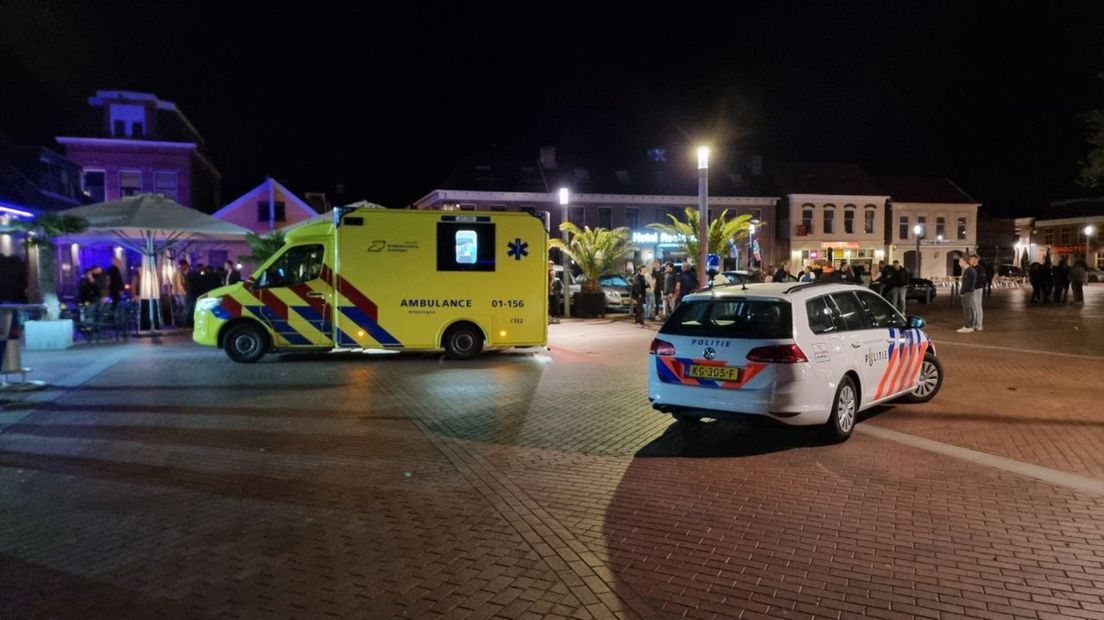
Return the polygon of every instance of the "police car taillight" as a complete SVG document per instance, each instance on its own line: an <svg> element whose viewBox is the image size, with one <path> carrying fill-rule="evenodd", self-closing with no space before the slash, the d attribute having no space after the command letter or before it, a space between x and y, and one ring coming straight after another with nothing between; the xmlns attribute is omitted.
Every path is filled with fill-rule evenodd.
<svg viewBox="0 0 1104 620"><path fill-rule="evenodd" d="M671 356L675 355L675 349L673 344L656 338L651 342L650 353L656 355Z"/></svg>
<svg viewBox="0 0 1104 620"><path fill-rule="evenodd" d="M797 344L791 344L787 345L781 345L755 348L748 352L747 357L749 361L772 363L791 363L808 362L807 358L800 348Z"/></svg>

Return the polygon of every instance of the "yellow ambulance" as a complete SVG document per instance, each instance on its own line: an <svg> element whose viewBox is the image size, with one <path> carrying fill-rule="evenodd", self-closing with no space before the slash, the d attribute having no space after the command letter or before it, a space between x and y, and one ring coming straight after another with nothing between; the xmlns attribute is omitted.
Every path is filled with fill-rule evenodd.
<svg viewBox="0 0 1104 620"><path fill-rule="evenodd" d="M213 290L196 302L193 338L199 344L223 348L232 360L246 363L259 361L267 352L343 349L444 350L451 359L470 359L486 348L541 346L547 344L548 235L543 218L524 212L424 211L342 207L334 210L334 218L312 221L288 232L284 249L263 264L247 281Z"/></svg>

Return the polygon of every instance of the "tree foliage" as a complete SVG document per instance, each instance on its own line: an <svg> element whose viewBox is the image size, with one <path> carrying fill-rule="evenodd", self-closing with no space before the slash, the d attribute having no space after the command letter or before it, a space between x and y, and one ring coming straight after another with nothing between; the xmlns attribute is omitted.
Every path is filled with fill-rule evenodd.
<svg viewBox="0 0 1104 620"><path fill-rule="evenodd" d="M37 286L47 310L47 318L53 319L59 317L60 305L56 292L55 255L55 240L66 235L79 233L88 229L88 223L84 218L57 213L43 213L29 220L12 222L12 228L24 232L24 244L28 249L34 248L38 256Z"/></svg>
<svg viewBox="0 0 1104 620"><path fill-rule="evenodd" d="M250 255L241 257L240 260L253 263L259 266L269 259L281 249L285 244L285 236L283 232L279 231L275 231L267 235L262 236L252 232L246 234L246 239L251 251Z"/></svg>
<svg viewBox="0 0 1104 620"><path fill-rule="evenodd" d="M751 215L740 215L729 219L727 209L709 224L707 246L707 253L722 254L729 240L737 242L748 236L752 219ZM685 208L685 221L681 221L673 215L668 214L672 224L657 223L649 224L650 228L676 236L681 235L684 240L680 246L689 256L696 259L699 255L699 244L697 239L701 212L695 208Z"/></svg>
<svg viewBox="0 0 1104 620"><path fill-rule="evenodd" d="M1086 140L1089 146L1089 152L1080 162L1080 168L1077 179L1078 183L1086 187L1092 188L1099 187L1104 181L1104 108L1087 112L1081 115L1087 126L1087 133Z"/></svg>
<svg viewBox="0 0 1104 620"><path fill-rule="evenodd" d="M590 293L602 291L598 281L599 277L613 271L622 260L632 253L629 229L624 227L612 229L586 227L582 229L570 222L565 222L559 227L571 234L569 245L565 246L562 240L554 238L550 240L551 246L564 251L577 264L586 280L580 289L585 293Z"/></svg>

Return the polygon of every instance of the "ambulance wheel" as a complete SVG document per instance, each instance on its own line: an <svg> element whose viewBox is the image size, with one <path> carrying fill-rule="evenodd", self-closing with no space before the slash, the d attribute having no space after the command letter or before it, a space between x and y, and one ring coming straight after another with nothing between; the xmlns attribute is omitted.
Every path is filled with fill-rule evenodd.
<svg viewBox="0 0 1104 620"><path fill-rule="evenodd" d="M258 325L251 323L241 323L232 327L225 336L224 347L229 358L235 362L244 363L253 363L259 361L267 351L267 338L263 329Z"/></svg>
<svg viewBox="0 0 1104 620"><path fill-rule="evenodd" d="M444 348L448 357L454 360L467 360L473 358L481 352L483 345L483 339L481 331L472 324L462 324L451 327L445 336Z"/></svg>
<svg viewBox="0 0 1104 620"><path fill-rule="evenodd" d="M917 384L914 390L904 395L901 400L910 403L922 403L930 401L940 390L943 378L943 372L941 363L935 355L929 352L925 354L921 365Z"/></svg>
<svg viewBox="0 0 1104 620"><path fill-rule="evenodd" d="M857 390L853 381L849 376L844 376L840 382L836 392L830 417L824 429L826 435L829 440L836 443L845 441L851 436L856 422L859 403Z"/></svg>

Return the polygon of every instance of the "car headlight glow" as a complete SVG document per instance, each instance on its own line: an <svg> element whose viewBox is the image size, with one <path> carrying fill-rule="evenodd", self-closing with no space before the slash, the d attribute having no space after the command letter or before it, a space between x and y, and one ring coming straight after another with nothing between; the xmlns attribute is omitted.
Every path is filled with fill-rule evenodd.
<svg viewBox="0 0 1104 620"><path fill-rule="evenodd" d="M196 310L204 312L210 312L213 308L219 304L221 300L221 296L217 296L215 297L206 297L199 299L196 303Z"/></svg>

